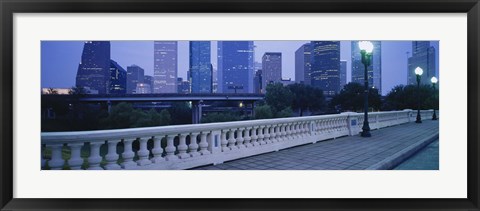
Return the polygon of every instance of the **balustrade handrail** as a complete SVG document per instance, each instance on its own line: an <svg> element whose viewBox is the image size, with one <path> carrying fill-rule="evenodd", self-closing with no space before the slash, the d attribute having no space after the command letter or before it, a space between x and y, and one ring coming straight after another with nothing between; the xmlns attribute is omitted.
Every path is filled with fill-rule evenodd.
<svg viewBox="0 0 480 211"><path fill-rule="evenodd" d="M266 124L271 125L298 122L309 121L326 119L340 117L346 117L352 114L331 114L325 115L299 117L278 118L270 119L250 120L229 122L207 123L199 124L177 125L149 127L135 128L119 129L101 130L83 131L67 132L41 132L42 142L47 143L53 143L57 141L62 143L67 142L99 141L109 139L124 138L147 137L151 135L166 134L194 133L211 130L216 130L230 128L236 128L266 125Z"/></svg>
<svg viewBox="0 0 480 211"><path fill-rule="evenodd" d="M340 137L357 135L363 123L363 113L345 112L346 113L312 116L254 120L200 124L104 130L67 132L41 132L42 152L42 169L51 169L55 170L66 169L110 170L127 169L186 169L203 165L216 164L231 160L279 150L304 144L333 139ZM413 118L414 111L408 109L401 111L377 112L370 112L372 129L376 129L411 122ZM433 114L433 110L423 110L421 115L428 115ZM134 142L138 143L134 149Z"/></svg>
<svg viewBox="0 0 480 211"><path fill-rule="evenodd" d="M252 127L264 125L271 125L298 122L303 122L350 116L360 116L364 113L347 112L345 113L300 117L294 117L240 121L228 122L210 123L198 124L178 125L147 127L138 128L116 129L103 130L81 131L57 132L41 132L41 139L43 144L68 143L73 143L89 141L103 141L109 139L117 139L145 137L163 134L197 133L204 131L234 128ZM411 112L411 110L403 110L401 111L391 111L369 112L369 115L377 115L397 113L404 113Z"/></svg>

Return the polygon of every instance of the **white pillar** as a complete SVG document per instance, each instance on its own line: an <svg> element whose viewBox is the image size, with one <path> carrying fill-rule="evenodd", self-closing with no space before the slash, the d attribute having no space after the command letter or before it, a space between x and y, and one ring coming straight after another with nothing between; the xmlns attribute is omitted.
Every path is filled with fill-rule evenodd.
<svg viewBox="0 0 480 211"><path fill-rule="evenodd" d="M48 162L50 169L55 170L60 170L62 169L65 162L62 157L62 152L63 144L54 144L50 145L47 145L47 147L51 149L51 158Z"/></svg>
<svg viewBox="0 0 480 211"><path fill-rule="evenodd" d="M234 129L230 129L229 132L228 144L228 148L231 150L237 149L239 148L235 146L236 141L234 135Z"/></svg>
<svg viewBox="0 0 480 211"><path fill-rule="evenodd" d="M237 136L236 141L238 149L242 149L246 147L245 146L243 143L244 142L243 133L244 128L237 128L236 134Z"/></svg>
<svg viewBox="0 0 480 211"><path fill-rule="evenodd" d="M102 158L100 155L100 147L105 143L103 142L90 142L90 157L88 158L89 166L88 170L103 170L102 166L101 168L100 166L101 160L102 162Z"/></svg>
<svg viewBox="0 0 480 211"><path fill-rule="evenodd" d="M137 163L139 166L143 166L148 165L152 163L149 159L149 156L150 152L147 147L147 143L150 138L151 137L144 137L138 139L140 143L140 148L138 152L137 152L139 159L138 161L137 159Z"/></svg>
<svg viewBox="0 0 480 211"><path fill-rule="evenodd" d="M136 164L133 160L135 154L132 149L132 144L135 139L124 139L123 141L124 147L124 151L122 154L123 161L120 165L125 169L129 169L133 168L137 166L137 162Z"/></svg>
<svg viewBox="0 0 480 211"><path fill-rule="evenodd" d="M170 134L168 135L167 136L167 145L165 149L166 154L165 159L167 161L177 160L178 158L179 157L174 155L176 149L174 145L174 141L175 135L171 134Z"/></svg>
<svg viewBox="0 0 480 211"><path fill-rule="evenodd" d="M202 155L211 154L209 150L208 152L208 147L207 136L206 132L201 132L201 139L199 145L200 149L199 153Z"/></svg>
<svg viewBox="0 0 480 211"><path fill-rule="evenodd" d="M84 161L82 157L81 156L81 149L84 144L82 143L75 143L67 145L70 147L71 151L71 157L68 161L68 166L69 164L70 169L75 170L80 170Z"/></svg>
<svg viewBox="0 0 480 211"><path fill-rule="evenodd" d="M191 156L187 153L188 147L186 144L186 138L187 134L179 134L179 145L177 146L178 152L178 157L182 159L184 159L189 157Z"/></svg>
<svg viewBox="0 0 480 211"><path fill-rule="evenodd" d="M261 125L260 127L259 125L258 136L258 141L256 141L260 144L258 145L263 145L267 143L264 140L264 132L265 126Z"/></svg>
<svg viewBox="0 0 480 211"><path fill-rule="evenodd" d="M267 145L268 144L272 143L271 139L270 139L272 131L271 133L271 130L273 130L273 125L267 125L265 126L264 137L264 141Z"/></svg>
<svg viewBox="0 0 480 211"><path fill-rule="evenodd" d="M223 152L231 150L226 146L228 145L228 141L226 137L227 130L226 132L226 130L222 130L221 133L221 149Z"/></svg>
<svg viewBox="0 0 480 211"><path fill-rule="evenodd" d="M198 147L199 147L197 143L197 135L200 133L191 133L190 136L189 153L191 157L195 157L200 155L200 153L198 151Z"/></svg>
<svg viewBox="0 0 480 211"><path fill-rule="evenodd" d="M161 136L154 136L152 138L154 145L152 150L153 158L150 160L154 163L159 163L165 161L165 158L162 157L162 155L164 151L161 145L161 142L163 137Z"/></svg>
<svg viewBox="0 0 480 211"><path fill-rule="evenodd" d="M287 135L287 131L286 133L287 128L287 124L282 124L282 132L281 130L282 141L286 141L288 140Z"/></svg>
<svg viewBox="0 0 480 211"><path fill-rule="evenodd" d="M122 140L109 140L107 141L108 147L108 152L105 156L105 157L107 164L105 165L105 169L108 170L120 170L121 168L121 166L117 164L118 158L119 160L119 156L117 153L117 144Z"/></svg>
<svg viewBox="0 0 480 211"><path fill-rule="evenodd" d="M252 146L256 146L260 145L258 141L257 131L259 127L258 126L254 126L252 129L252 131L251 142Z"/></svg>
<svg viewBox="0 0 480 211"><path fill-rule="evenodd" d="M282 134L282 124L279 124L275 127L277 128L275 132L275 138L276 136L275 140L276 142L280 142L283 141Z"/></svg>
<svg viewBox="0 0 480 211"><path fill-rule="evenodd" d="M252 127L247 127L245 128L244 143L245 147L251 147L253 146L251 142L250 144L250 142L252 139L250 135L250 131L252 130Z"/></svg>

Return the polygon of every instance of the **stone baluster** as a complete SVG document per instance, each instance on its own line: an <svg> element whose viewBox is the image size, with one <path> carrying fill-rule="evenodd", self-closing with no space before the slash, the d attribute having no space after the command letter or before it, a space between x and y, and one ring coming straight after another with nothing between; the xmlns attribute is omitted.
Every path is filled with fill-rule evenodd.
<svg viewBox="0 0 480 211"><path fill-rule="evenodd" d="M292 122L294 123L291 123L290 128L290 133L289 131L290 135L289 134L290 138L290 139L295 140L296 140L296 130L295 125L296 127L296 122Z"/></svg>
<svg viewBox="0 0 480 211"><path fill-rule="evenodd" d="M178 152L177 156L182 159L184 159L189 157L191 156L187 153L188 147L186 143L186 136L189 134L179 134L179 145L177 146Z"/></svg>
<svg viewBox="0 0 480 211"><path fill-rule="evenodd" d="M303 139L303 133L302 122L298 122L297 127L297 135L299 139Z"/></svg>
<svg viewBox="0 0 480 211"><path fill-rule="evenodd" d="M258 139L259 145L263 145L267 143L264 140L264 132L265 126L261 125L260 127L259 125L258 135Z"/></svg>
<svg viewBox="0 0 480 211"><path fill-rule="evenodd" d="M228 143L227 136L227 132L226 130L222 130L221 133L221 148L223 152L231 150L227 147Z"/></svg>
<svg viewBox="0 0 480 211"><path fill-rule="evenodd" d="M270 143L272 143L277 142L276 137L276 131L278 130L277 125L272 125L270 132L270 139L269 137Z"/></svg>
<svg viewBox="0 0 480 211"><path fill-rule="evenodd" d="M88 171L89 170L103 170L103 168L99 166L102 160L102 158L100 155L100 147L105 143L103 142L90 142L90 155L88 159L89 165Z"/></svg>
<svg viewBox="0 0 480 211"><path fill-rule="evenodd" d="M150 152L147 147L148 139L149 141L150 137L145 137L143 138L139 138L140 147L138 152L137 153L139 160L138 158L137 163L139 166L143 166L148 165L152 163L149 159L149 156Z"/></svg>
<svg viewBox="0 0 480 211"><path fill-rule="evenodd" d="M167 135L167 144L165 148L166 156L165 155L165 160L168 161L177 160L178 158L179 157L175 155L176 146L175 148L174 143L174 139L176 135L172 134L168 134L170 135Z"/></svg>
<svg viewBox="0 0 480 211"><path fill-rule="evenodd" d="M161 145L161 142L163 138L162 136L154 136L153 138L152 136L153 143L154 145L152 150L153 158L150 160L154 163L160 163L166 160L162 156L164 151Z"/></svg>
<svg viewBox="0 0 480 211"><path fill-rule="evenodd" d="M277 124L279 125L276 125L275 137L275 141L278 142L282 142L283 140L281 133L282 135L282 124Z"/></svg>
<svg viewBox="0 0 480 211"><path fill-rule="evenodd" d="M237 128L236 134L237 136L236 141L238 149L242 149L246 147L245 146L243 143L244 141L243 134L244 128Z"/></svg>
<svg viewBox="0 0 480 211"><path fill-rule="evenodd" d="M308 123L306 122L302 122L302 137L308 137Z"/></svg>
<svg viewBox="0 0 480 211"><path fill-rule="evenodd" d="M277 130L275 134L276 138L277 143L278 142L282 142L283 140L283 138L282 133L283 135L282 128L283 128L282 124L278 124L280 125L277 125Z"/></svg>
<svg viewBox="0 0 480 211"><path fill-rule="evenodd" d="M339 122L339 118L334 118L334 131L336 132L340 131Z"/></svg>
<svg viewBox="0 0 480 211"><path fill-rule="evenodd" d="M41 152L40 154L41 158L40 156L41 162L41 169L45 169L47 161L44 157L45 151L45 144L41 144Z"/></svg>
<svg viewBox="0 0 480 211"><path fill-rule="evenodd" d="M329 119L330 123L330 132L333 133L334 133L336 129L335 126L335 118L331 118Z"/></svg>
<svg viewBox="0 0 480 211"><path fill-rule="evenodd" d="M321 119L320 121L319 119L319 128L318 132L323 135L327 133L327 123L325 119Z"/></svg>
<svg viewBox="0 0 480 211"><path fill-rule="evenodd" d="M199 145L197 143L197 136L200 134L197 132L193 133L191 133L190 136L189 153L191 157L195 157L200 155L200 153L198 151Z"/></svg>
<svg viewBox="0 0 480 211"><path fill-rule="evenodd" d="M68 161L68 166L69 164L70 169L75 170L80 170L84 161L84 160L81 156L81 149L84 144L85 143L75 143L67 145L70 147L71 151L71 157Z"/></svg>
<svg viewBox="0 0 480 211"><path fill-rule="evenodd" d="M234 135L234 129L230 129L228 135L229 133L228 144L228 148L231 150L238 149L235 145L236 141Z"/></svg>
<svg viewBox="0 0 480 211"><path fill-rule="evenodd" d="M201 132L200 137L201 135L201 139L199 145L200 149L199 153L202 155L211 154L210 150L209 152L208 150L207 133L205 132Z"/></svg>
<svg viewBox="0 0 480 211"><path fill-rule="evenodd" d="M258 126L254 126L252 129L251 142L252 146L256 146L260 145L258 141L257 131L259 127Z"/></svg>
<svg viewBox="0 0 480 211"><path fill-rule="evenodd" d="M303 122L299 122L298 129L299 134L299 138L302 139L304 138L304 133Z"/></svg>
<svg viewBox="0 0 480 211"><path fill-rule="evenodd" d="M270 138L271 136L271 131L273 128L273 126L271 125L266 125L264 133L264 142L267 144L273 143L272 142Z"/></svg>
<svg viewBox="0 0 480 211"><path fill-rule="evenodd" d="M65 163L65 162L62 157L62 152L63 144L53 144L51 145L47 145L47 147L51 149L51 158L48 162L50 169L55 170L61 170L63 167Z"/></svg>
<svg viewBox="0 0 480 211"><path fill-rule="evenodd" d="M132 143L137 139L124 139L123 141L124 147L124 151L122 154L123 161L120 165L125 169L130 169L136 167L137 165L133 160L135 154L132 149Z"/></svg>
<svg viewBox="0 0 480 211"><path fill-rule="evenodd" d="M252 127L247 127L245 128L244 137L244 144L246 148L251 147L253 146L251 142L252 138L251 139L250 131L252 131Z"/></svg>
<svg viewBox="0 0 480 211"><path fill-rule="evenodd" d="M119 160L119 156L117 153L117 144L122 140L109 140L107 141L108 147L108 151L106 155L105 156L106 162L105 169L108 170L120 170L121 168L121 166L117 164L118 158Z"/></svg>
<svg viewBox="0 0 480 211"><path fill-rule="evenodd" d="M313 121L313 125L312 132L313 135L318 135L319 133L319 121Z"/></svg>
<svg viewBox="0 0 480 211"><path fill-rule="evenodd" d="M288 140L292 141L294 140L293 133L293 123L288 123L287 128L287 134Z"/></svg>
<svg viewBox="0 0 480 211"><path fill-rule="evenodd" d="M296 122L292 122L294 123L291 123L290 130L290 138L293 140L297 140L296 131Z"/></svg>
<svg viewBox="0 0 480 211"><path fill-rule="evenodd" d="M282 124L282 130L281 134L282 138L282 141L286 141L288 140L287 133L287 126L288 128L287 124Z"/></svg>

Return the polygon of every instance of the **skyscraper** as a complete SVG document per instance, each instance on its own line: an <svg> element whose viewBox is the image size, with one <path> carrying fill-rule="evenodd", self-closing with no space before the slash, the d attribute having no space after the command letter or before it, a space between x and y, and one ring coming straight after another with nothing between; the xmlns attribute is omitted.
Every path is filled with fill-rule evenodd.
<svg viewBox="0 0 480 211"><path fill-rule="evenodd" d="M372 54L371 64L368 68L368 83L370 87L377 89L379 94L383 93L382 92L381 55L381 41L371 41L374 47ZM359 45L358 46L359 41L352 41L351 44L352 68L352 81L357 83L364 84L364 73L365 69L364 65L361 61L361 55Z"/></svg>
<svg viewBox="0 0 480 211"><path fill-rule="evenodd" d="M218 41L218 93L253 93L254 55L254 48L253 41Z"/></svg>
<svg viewBox="0 0 480 211"><path fill-rule="evenodd" d="M253 82L254 88L254 93L262 93L262 71L263 70L260 69L256 70L254 78L254 84Z"/></svg>
<svg viewBox="0 0 480 211"><path fill-rule="evenodd" d="M110 41L89 41L84 43L84 46L80 63L77 70L76 81L76 87L87 87L91 90L96 90L100 94L108 94L110 87L110 69L111 65L110 60Z"/></svg>
<svg viewBox="0 0 480 211"><path fill-rule="evenodd" d="M186 94L190 93L190 82L188 81L184 81L183 78L179 77L177 80L178 91L177 92L182 94Z"/></svg>
<svg viewBox="0 0 480 211"><path fill-rule="evenodd" d="M311 84L312 86L323 90L324 95L330 96L334 95L340 91L340 41L311 41L311 59L312 63L311 68Z"/></svg>
<svg viewBox="0 0 480 211"><path fill-rule="evenodd" d="M137 89L137 84L140 83L144 83L144 69L136 65L132 65L127 67L127 94L135 94Z"/></svg>
<svg viewBox="0 0 480 211"><path fill-rule="evenodd" d="M262 84L263 92L265 93L267 85L268 84L270 83L281 82L282 78L282 55L281 53L273 52L267 52L263 55L262 60Z"/></svg>
<svg viewBox="0 0 480 211"><path fill-rule="evenodd" d="M153 88L154 82L153 84L154 80L153 77L148 75L145 75L144 78L144 83L149 85L151 89L150 92L151 93L153 93Z"/></svg>
<svg viewBox="0 0 480 211"><path fill-rule="evenodd" d="M177 41L154 41L154 93L176 93L177 91L177 57Z"/></svg>
<svg viewBox="0 0 480 211"><path fill-rule="evenodd" d="M343 60L341 60L340 63L340 90L344 88L343 87L346 85L347 79L347 61Z"/></svg>
<svg viewBox="0 0 480 211"><path fill-rule="evenodd" d="M300 48L295 51L295 82L298 83L302 83L307 85L311 85L311 76L310 78L311 70L311 43L307 43L303 45Z"/></svg>
<svg viewBox="0 0 480 211"><path fill-rule="evenodd" d="M189 71L191 80L191 89L192 93L212 93L213 73L213 68L211 64L211 55L210 41L190 41L189 45L190 65Z"/></svg>
<svg viewBox="0 0 480 211"><path fill-rule="evenodd" d="M412 56L408 60L408 70L407 79L408 84L413 85L417 84L416 80L416 76L414 70L418 67L423 68L423 73L421 76L421 84L430 84L431 77L435 76L436 70L436 59L435 54L436 56L435 48L431 46L429 41L412 41Z"/></svg>
<svg viewBox="0 0 480 211"><path fill-rule="evenodd" d="M137 83L136 87L135 94L151 94L151 92L152 88L151 88L150 84L146 83Z"/></svg>
<svg viewBox="0 0 480 211"><path fill-rule="evenodd" d="M110 73L110 83L109 94L126 94L126 80L127 74L125 70L113 60L111 60Z"/></svg>

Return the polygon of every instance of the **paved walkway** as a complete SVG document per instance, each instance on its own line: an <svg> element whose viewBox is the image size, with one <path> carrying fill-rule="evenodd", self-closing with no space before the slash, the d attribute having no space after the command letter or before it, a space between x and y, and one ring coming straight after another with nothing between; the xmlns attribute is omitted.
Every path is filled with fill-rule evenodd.
<svg viewBox="0 0 480 211"><path fill-rule="evenodd" d="M415 145L429 137L439 133L438 121L424 120L422 124L412 123L408 123L396 126L371 131L373 137L367 138L356 136L345 137L291 148L278 151L231 161L216 165L212 165L194 168L196 170L357 170L364 169L390 158L395 154Z"/></svg>
<svg viewBox="0 0 480 211"><path fill-rule="evenodd" d="M398 170L438 170L439 168L439 141L437 138L437 140L433 142L417 153L410 158L406 160L402 163L393 169Z"/></svg>

